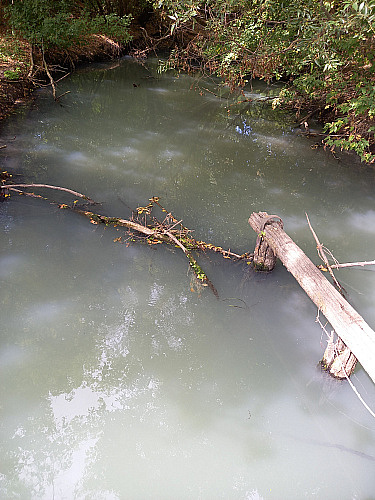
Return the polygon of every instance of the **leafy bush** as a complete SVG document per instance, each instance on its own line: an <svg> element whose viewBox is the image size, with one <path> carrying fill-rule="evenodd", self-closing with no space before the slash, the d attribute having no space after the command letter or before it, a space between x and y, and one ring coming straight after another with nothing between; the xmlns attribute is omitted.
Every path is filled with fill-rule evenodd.
<svg viewBox="0 0 375 500"><path fill-rule="evenodd" d="M114 37L119 41L127 41L130 37L128 28L131 20L131 16L120 17L114 13L107 15L94 15L87 10L77 8L75 2L68 0L53 1L49 0L31 0L25 1L16 0L6 8L11 28L33 44L42 44L46 47L54 46L61 47L67 47L78 41L86 35L93 33L105 34Z"/></svg>
<svg viewBox="0 0 375 500"><path fill-rule="evenodd" d="M17 80L19 79L21 75L21 71L18 67L13 70L5 70L4 73L4 77L8 80Z"/></svg>

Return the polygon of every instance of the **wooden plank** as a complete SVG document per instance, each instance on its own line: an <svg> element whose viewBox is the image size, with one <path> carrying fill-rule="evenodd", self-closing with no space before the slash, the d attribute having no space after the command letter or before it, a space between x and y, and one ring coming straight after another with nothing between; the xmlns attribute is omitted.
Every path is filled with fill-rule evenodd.
<svg viewBox="0 0 375 500"><path fill-rule="evenodd" d="M371 378L375 383L375 333L365 321L326 278L303 252L285 232L277 221L273 222L265 212L251 214L249 223L253 230L258 234L262 231L263 236L276 255L282 262L287 269L295 278L310 298L326 318L334 330L356 357Z"/></svg>

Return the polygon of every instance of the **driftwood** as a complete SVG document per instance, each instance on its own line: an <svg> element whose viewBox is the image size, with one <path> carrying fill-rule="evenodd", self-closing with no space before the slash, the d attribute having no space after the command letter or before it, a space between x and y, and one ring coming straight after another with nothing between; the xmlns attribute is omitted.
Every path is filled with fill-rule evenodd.
<svg viewBox="0 0 375 500"><path fill-rule="evenodd" d="M349 351L343 355L335 358L340 367L350 352L356 357L371 378L375 383L375 333L364 320L335 288L303 252L284 231L279 223L270 219L266 212L253 213L249 219L250 225L257 234L263 231L263 237L276 255L295 278L307 294L326 318ZM270 221L264 225L265 220Z"/></svg>
<svg viewBox="0 0 375 500"><path fill-rule="evenodd" d="M282 220L278 216L274 215L268 215L264 218L261 224L258 234L255 247L253 259L253 266L255 270L268 272L272 271L276 264L276 256L273 250L264 237L265 235L264 229L266 225L271 223L278 219L277 223L283 228Z"/></svg>

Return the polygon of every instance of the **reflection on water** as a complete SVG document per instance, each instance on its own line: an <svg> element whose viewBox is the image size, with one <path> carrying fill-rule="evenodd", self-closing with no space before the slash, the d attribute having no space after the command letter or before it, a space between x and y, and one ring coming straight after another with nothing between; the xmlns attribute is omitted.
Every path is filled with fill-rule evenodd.
<svg viewBox="0 0 375 500"><path fill-rule="evenodd" d="M281 264L269 275L254 274L246 265L229 263L214 256L201 256L199 260L219 291L219 301L205 288L197 288L183 255L169 248L114 244L118 231L90 225L85 219L39 200L16 197L0 207L1 351L1 445L0 498L43 499L189 499L372 498L374 490L375 423L345 382L335 382L316 368L327 342L315 321L316 309ZM277 121L262 100L264 90L260 85L247 93L252 102L242 109L228 98L194 93L190 76L158 75L152 63L144 68L125 58L116 66L99 65L64 80L61 91L70 90L60 107L44 91L27 117L15 117L4 131L4 138L18 136L2 153L2 166L27 180L67 186L102 202L101 210L109 215L129 217L131 210L155 195L199 237L241 252L253 249L255 238L246 222L253 209L282 215L287 232L315 260L315 245L306 224L306 211L321 239L341 261L374 260L374 171L355 164L349 155L339 162L294 133L288 117L278 116ZM338 274L358 311L374 326L375 285L373 268L340 270ZM375 408L375 389L359 366L353 380L367 403Z"/></svg>

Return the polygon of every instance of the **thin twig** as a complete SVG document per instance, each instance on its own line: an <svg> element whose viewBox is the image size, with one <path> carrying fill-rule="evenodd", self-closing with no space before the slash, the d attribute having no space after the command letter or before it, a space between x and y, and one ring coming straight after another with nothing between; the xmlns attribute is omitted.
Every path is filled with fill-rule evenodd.
<svg viewBox="0 0 375 500"><path fill-rule="evenodd" d="M359 266L363 267L366 266L371 265L375 265L375 260L371 261L366 261L349 263L337 264L331 265L331 268L336 268L334 269L341 268L345 268Z"/></svg>
<svg viewBox="0 0 375 500"><path fill-rule="evenodd" d="M89 202L93 204L97 204L97 202L96 202L85 195L67 188L56 186L44 184L37 184L31 183L33 184L18 184L4 185L0 185L0 189L4 189L25 188L31 188L35 187L52 189L66 192L72 194L73 196L77 196L88 201Z"/></svg>
<svg viewBox="0 0 375 500"><path fill-rule="evenodd" d="M189 253L185 246L171 233L168 231L164 231L164 235L165 233L176 245L180 247L185 254L185 255L189 255Z"/></svg>
<svg viewBox="0 0 375 500"><path fill-rule="evenodd" d="M325 248L320 242L314 230L311 225L308 215L305 213L309 227L312 233L317 245L317 251L320 258L322 259L326 266L336 286L340 292L342 292L342 288L340 284L337 280L328 261L327 257L325 253Z"/></svg>
<svg viewBox="0 0 375 500"><path fill-rule="evenodd" d="M55 101L57 101L56 94L56 88L54 80L48 68L47 64L45 60L43 42L41 47L42 49L42 58L44 67L47 75L49 79L51 84L53 97Z"/></svg>
<svg viewBox="0 0 375 500"><path fill-rule="evenodd" d="M173 224L170 228L169 226L168 230L165 230L164 233L167 234L167 231L171 231L176 225L177 227L177 225L182 223L182 219L179 221L175 222L175 224ZM169 213L167 217L170 215Z"/></svg>
<svg viewBox="0 0 375 500"><path fill-rule="evenodd" d="M57 80L56 81L55 83L59 83L60 81L64 79L72 73L69 72L65 74ZM65 71L65 68L61 69L64 71Z"/></svg>
<svg viewBox="0 0 375 500"><path fill-rule="evenodd" d="M45 198L40 195L38 195L33 193L29 193L12 187L10 187L6 188L10 191L11 191L21 194L19 195L29 196L29 197L45 199L46 201L46 198ZM6 186L2 186L0 187L4 187Z"/></svg>
<svg viewBox="0 0 375 500"><path fill-rule="evenodd" d="M71 93L71 91L69 90L59 95L56 99L56 101L59 101L61 97L64 97L62 96L69 94L67 93Z"/></svg>

